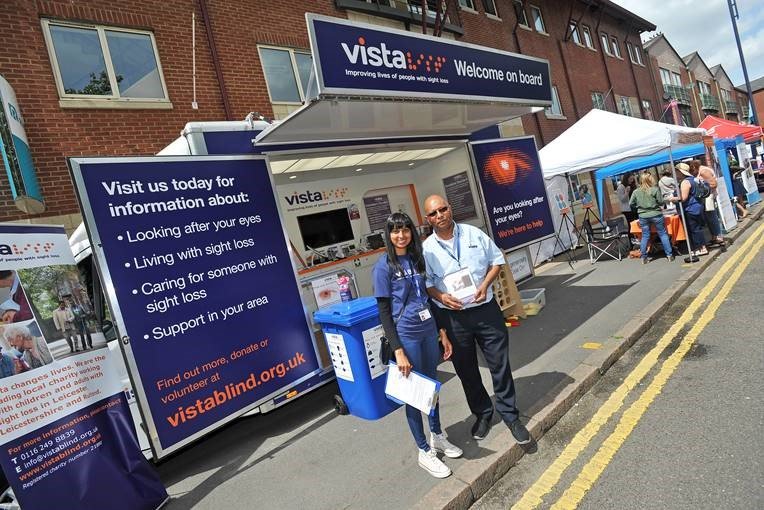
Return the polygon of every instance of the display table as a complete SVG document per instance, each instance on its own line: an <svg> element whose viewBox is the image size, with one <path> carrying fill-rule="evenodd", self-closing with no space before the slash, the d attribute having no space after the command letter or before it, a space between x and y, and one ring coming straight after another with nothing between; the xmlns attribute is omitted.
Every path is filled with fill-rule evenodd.
<svg viewBox="0 0 764 510"><path fill-rule="evenodd" d="M670 216L664 216L664 223L672 245L676 246L678 242L686 240L685 232L679 215L672 215ZM630 222L630 232L637 240L641 240L642 234L642 230L638 220ZM651 225L651 239L658 235L654 225Z"/></svg>

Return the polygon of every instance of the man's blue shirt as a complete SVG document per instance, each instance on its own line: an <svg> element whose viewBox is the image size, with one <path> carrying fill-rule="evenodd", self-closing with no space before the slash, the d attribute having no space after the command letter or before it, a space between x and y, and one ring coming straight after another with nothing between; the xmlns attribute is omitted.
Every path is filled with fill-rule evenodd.
<svg viewBox="0 0 764 510"><path fill-rule="evenodd" d="M473 280L476 286L481 284L491 266L499 266L505 264L504 255L489 236L476 227L466 224L455 224L453 250L433 232L423 243L423 250L427 268L426 287L435 287L442 292L448 292L442 278L463 268L469 268ZM486 300L480 303L468 303L464 308L479 306L490 301L493 297L492 285L486 290ZM441 303L434 301L439 307L446 308Z"/></svg>

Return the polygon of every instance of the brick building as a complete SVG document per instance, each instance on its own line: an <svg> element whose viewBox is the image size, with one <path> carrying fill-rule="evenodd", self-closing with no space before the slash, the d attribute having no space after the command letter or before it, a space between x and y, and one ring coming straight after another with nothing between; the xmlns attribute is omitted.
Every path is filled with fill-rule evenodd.
<svg viewBox="0 0 764 510"><path fill-rule="evenodd" d="M757 79L751 80L750 83L754 106L758 117L759 125L762 121L762 115L764 115L764 76ZM748 120L750 112L749 111L747 89L745 82L735 88L738 94L739 101L743 101L745 105L744 112L744 120Z"/></svg>
<svg viewBox="0 0 764 510"><path fill-rule="evenodd" d="M239 0L127 0L117 3L106 0L7 0L0 4L0 72L16 91L47 211L35 217L23 214L14 207L7 178L0 175L0 221L14 220L64 224L70 229L80 221L79 211L64 159L68 156L151 155L173 140L187 122L243 118L253 110L268 118L281 119L301 105L308 92L311 60L304 14L310 12L421 32L421 2L398 0L308 0L275 8L272 4ZM441 37L549 59L552 71L555 105L543 112L512 122L512 132L534 134L542 147L594 107L645 118L655 118L661 103L639 35L656 27L608 0L583 1L538 0L532 3L513 0L452 0L447 2ZM427 23L430 33L435 25L437 0L428 1Z"/></svg>
<svg viewBox="0 0 764 510"><path fill-rule="evenodd" d="M697 126L707 114L736 121L747 121L749 113L747 94L734 86L723 67L719 64L709 68L696 51L682 58L664 35L660 34L643 43L649 57L649 64L652 70L658 94L662 96L663 113L659 117L662 121L690 126ZM676 114L666 107L675 99L677 103Z"/></svg>

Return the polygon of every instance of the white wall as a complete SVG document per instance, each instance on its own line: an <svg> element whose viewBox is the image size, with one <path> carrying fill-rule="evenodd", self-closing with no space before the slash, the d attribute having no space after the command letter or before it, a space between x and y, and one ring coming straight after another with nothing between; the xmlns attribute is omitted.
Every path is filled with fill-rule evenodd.
<svg viewBox="0 0 764 510"><path fill-rule="evenodd" d="M364 196L387 194L392 211L402 210L417 221L417 205L421 214L422 225L426 223L423 213L423 199L432 194L446 195L442 178L466 171L469 176L475 205L479 218L467 222L483 227L482 210L466 146L454 150L436 159L418 163L412 169L404 162L401 168L385 164L384 171L375 171L373 166L356 174L352 168L340 173L336 170L308 172L300 176L300 180L276 185L278 199L288 236L301 256L306 256L297 221L297 216L348 207L355 203L361 216L351 222L357 248L362 237L370 232L369 224L363 201ZM306 192L322 193L322 200L300 204L288 204L287 197ZM414 191L413 197L409 185L413 185ZM329 176L322 180L321 175Z"/></svg>

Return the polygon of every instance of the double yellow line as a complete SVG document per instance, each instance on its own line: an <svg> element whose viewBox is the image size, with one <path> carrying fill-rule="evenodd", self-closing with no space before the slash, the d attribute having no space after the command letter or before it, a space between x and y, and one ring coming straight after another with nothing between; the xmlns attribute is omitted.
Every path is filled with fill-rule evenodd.
<svg viewBox="0 0 764 510"><path fill-rule="evenodd" d="M623 407L625 399L658 362L659 356L689 322L724 278L731 272L730 276L687 334L673 354L664 362L655 378L639 398L623 414L615 430L607 439L552 508L561 509L571 509L576 507L591 488L617 451L637 424L644 412L660 391L704 328L713 318L716 312L744 271L764 245L764 225L761 225L732 255L652 349L599 409L587 424L571 441L556 460L526 492L512 508L518 510L527 510L536 508L543 503L543 497L550 493L558 483L564 472L580 455L610 418Z"/></svg>

